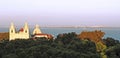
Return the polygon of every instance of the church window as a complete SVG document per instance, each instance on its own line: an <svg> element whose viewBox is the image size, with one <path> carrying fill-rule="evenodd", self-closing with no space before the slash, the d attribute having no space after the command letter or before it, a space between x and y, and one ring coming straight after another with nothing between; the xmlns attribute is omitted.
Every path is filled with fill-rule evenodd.
<svg viewBox="0 0 120 58"><path fill-rule="evenodd" d="M25 30L25 33L27 33L27 30Z"/></svg>
<svg viewBox="0 0 120 58"><path fill-rule="evenodd" d="M11 33L13 33L13 30L11 30Z"/></svg>

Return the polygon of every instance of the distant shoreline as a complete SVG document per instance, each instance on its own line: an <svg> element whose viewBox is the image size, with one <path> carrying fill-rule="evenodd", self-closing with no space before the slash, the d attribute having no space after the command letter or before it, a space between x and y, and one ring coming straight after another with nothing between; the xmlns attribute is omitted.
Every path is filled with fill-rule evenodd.
<svg viewBox="0 0 120 58"><path fill-rule="evenodd" d="M60 26L56 27L58 26L43 26L39 28L120 28L120 27L88 27L90 26L86 27L88 26L84 27L85 26L81 27L69 26L62 26L64 27ZM0 27L1 28L10 28L8 27ZM33 27L28 27L31 28L35 28ZM18 28L20 28L19 26Z"/></svg>
<svg viewBox="0 0 120 58"><path fill-rule="evenodd" d="M120 28L120 27L40 27L43 28Z"/></svg>

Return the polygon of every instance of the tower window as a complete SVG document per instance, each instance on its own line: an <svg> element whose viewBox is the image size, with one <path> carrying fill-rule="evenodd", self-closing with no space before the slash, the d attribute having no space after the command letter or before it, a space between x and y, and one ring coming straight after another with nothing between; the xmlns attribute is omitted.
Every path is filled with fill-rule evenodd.
<svg viewBox="0 0 120 58"><path fill-rule="evenodd" d="M13 30L11 30L11 33L13 33Z"/></svg>
<svg viewBox="0 0 120 58"><path fill-rule="evenodd" d="M24 32L27 33L27 30Z"/></svg>

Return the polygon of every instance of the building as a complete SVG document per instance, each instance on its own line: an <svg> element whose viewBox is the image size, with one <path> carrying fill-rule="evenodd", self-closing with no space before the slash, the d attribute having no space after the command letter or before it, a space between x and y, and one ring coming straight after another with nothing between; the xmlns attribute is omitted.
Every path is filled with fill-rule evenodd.
<svg viewBox="0 0 120 58"><path fill-rule="evenodd" d="M33 32L33 38L40 38L44 37L48 39L52 38L53 36L49 34L45 34L41 32L39 25L36 25Z"/></svg>
<svg viewBox="0 0 120 58"><path fill-rule="evenodd" d="M16 31L16 29L13 23L11 23L11 25L9 29L9 40L22 39L29 39L29 28L27 23L26 22L23 28L22 28L18 31Z"/></svg>
<svg viewBox="0 0 120 58"><path fill-rule="evenodd" d="M29 39L30 37L29 28L27 23L26 22L23 28L22 28L18 31L16 31L16 29L13 23L11 23L11 25L9 29L9 40L22 39ZM54 38L51 36L53 35L47 34L42 33L39 27L39 25L36 25L34 29L32 34L32 38L40 38L44 37L48 39L50 38Z"/></svg>
<svg viewBox="0 0 120 58"><path fill-rule="evenodd" d="M36 34L41 34L42 33L40 29L39 25L36 25L33 31L33 35Z"/></svg>

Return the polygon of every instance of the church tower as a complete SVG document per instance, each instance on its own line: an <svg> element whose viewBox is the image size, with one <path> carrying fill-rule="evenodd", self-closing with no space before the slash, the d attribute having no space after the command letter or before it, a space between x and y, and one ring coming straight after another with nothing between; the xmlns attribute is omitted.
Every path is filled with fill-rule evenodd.
<svg viewBox="0 0 120 58"><path fill-rule="evenodd" d="M33 35L36 34L41 34L42 33L39 27L39 25L36 25L34 31L33 30Z"/></svg>
<svg viewBox="0 0 120 58"><path fill-rule="evenodd" d="M29 30L28 23L25 23L24 28L23 34L24 33L26 38L29 38Z"/></svg>
<svg viewBox="0 0 120 58"><path fill-rule="evenodd" d="M13 23L12 22L9 30L9 37L10 39L8 40L14 40L16 38L14 38L16 31L15 33L15 28Z"/></svg>

